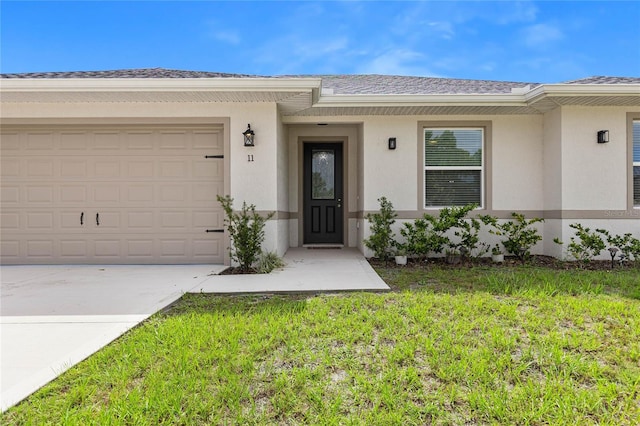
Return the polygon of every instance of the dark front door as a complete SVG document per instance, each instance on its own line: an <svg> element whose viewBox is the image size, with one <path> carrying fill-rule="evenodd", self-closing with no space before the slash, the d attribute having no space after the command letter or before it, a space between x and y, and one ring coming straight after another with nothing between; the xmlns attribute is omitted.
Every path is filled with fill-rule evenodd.
<svg viewBox="0 0 640 426"><path fill-rule="evenodd" d="M304 244L343 244L343 143L305 143L304 148L304 221Z"/></svg>

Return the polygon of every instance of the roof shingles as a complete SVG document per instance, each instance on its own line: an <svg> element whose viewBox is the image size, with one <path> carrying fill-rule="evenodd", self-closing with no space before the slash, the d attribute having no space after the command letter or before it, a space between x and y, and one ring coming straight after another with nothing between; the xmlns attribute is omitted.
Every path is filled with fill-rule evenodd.
<svg viewBox="0 0 640 426"><path fill-rule="evenodd" d="M298 75L264 76L198 71L175 70L160 68L148 68L144 69L131 69L104 71L83 71L0 74L0 78L9 79L47 79L92 78L118 79L123 78L161 78L166 79L199 78L219 79L224 78L322 78L322 89L329 89L336 95L434 95L441 94L509 94L514 88L535 87L540 83L495 81L406 76L382 75ZM565 82L564 84L640 84L640 78L630 77L612 77L596 76L587 78Z"/></svg>

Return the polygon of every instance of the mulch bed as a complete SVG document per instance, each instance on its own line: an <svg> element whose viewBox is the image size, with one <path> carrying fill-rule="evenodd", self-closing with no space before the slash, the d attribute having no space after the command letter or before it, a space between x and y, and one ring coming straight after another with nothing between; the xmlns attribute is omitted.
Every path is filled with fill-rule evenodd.
<svg viewBox="0 0 640 426"><path fill-rule="evenodd" d="M239 275L252 274L256 274L260 273L258 271L254 269L246 270L241 270L240 268L236 267L229 267L220 273L219 275Z"/></svg>

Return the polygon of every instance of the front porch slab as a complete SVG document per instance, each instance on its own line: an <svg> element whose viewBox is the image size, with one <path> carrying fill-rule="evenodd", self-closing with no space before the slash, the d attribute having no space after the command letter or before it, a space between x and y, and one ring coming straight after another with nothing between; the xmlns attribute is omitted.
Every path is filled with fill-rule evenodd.
<svg viewBox="0 0 640 426"><path fill-rule="evenodd" d="M239 293L272 293L336 291L386 291L390 288L377 274L358 250L350 248L331 249L291 248L284 256L285 268L266 274L244 275L223 275L211 277L192 289L192 293L216 293L220 294Z"/></svg>

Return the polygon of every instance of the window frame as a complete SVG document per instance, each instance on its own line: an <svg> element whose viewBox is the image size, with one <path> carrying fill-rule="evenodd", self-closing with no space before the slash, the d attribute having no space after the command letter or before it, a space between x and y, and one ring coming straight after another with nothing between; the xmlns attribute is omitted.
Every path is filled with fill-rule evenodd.
<svg viewBox="0 0 640 426"><path fill-rule="evenodd" d="M490 123L485 122L463 123L456 122L446 123L435 124L427 123L421 123L420 130L420 141L419 145L420 159L420 171L419 176L421 191L420 208L424 211L436 211L446 207L453 207L450 205L426 206L427 197L426 178L427 171L432 170L475 171L480 170L480 200L479 205L475 210L487 210L489 207L489 187L488 171L490 170L488 162L489 143L488 142L490 135ZM479 130L481 133L481 147L482 153L480 166L428 166L426 163L426 132L430 130L432 131Z"/></svg>
<svg viewBox="0 0 640 426"><path fill-rule="evenodd" d="M640 209L640 203L636 205L635 201L636 197L634 183L634 170L636 167L640 168L640 161L634 161L634 147L635 143L634 138L634 124L637 123L640 127L640 114L629 113L629 160L630 164L629 173L629 209ZM640 145L640 140L638 140L638 144ZM638 194L638 198L640 198L640 194Z"/></svg>

